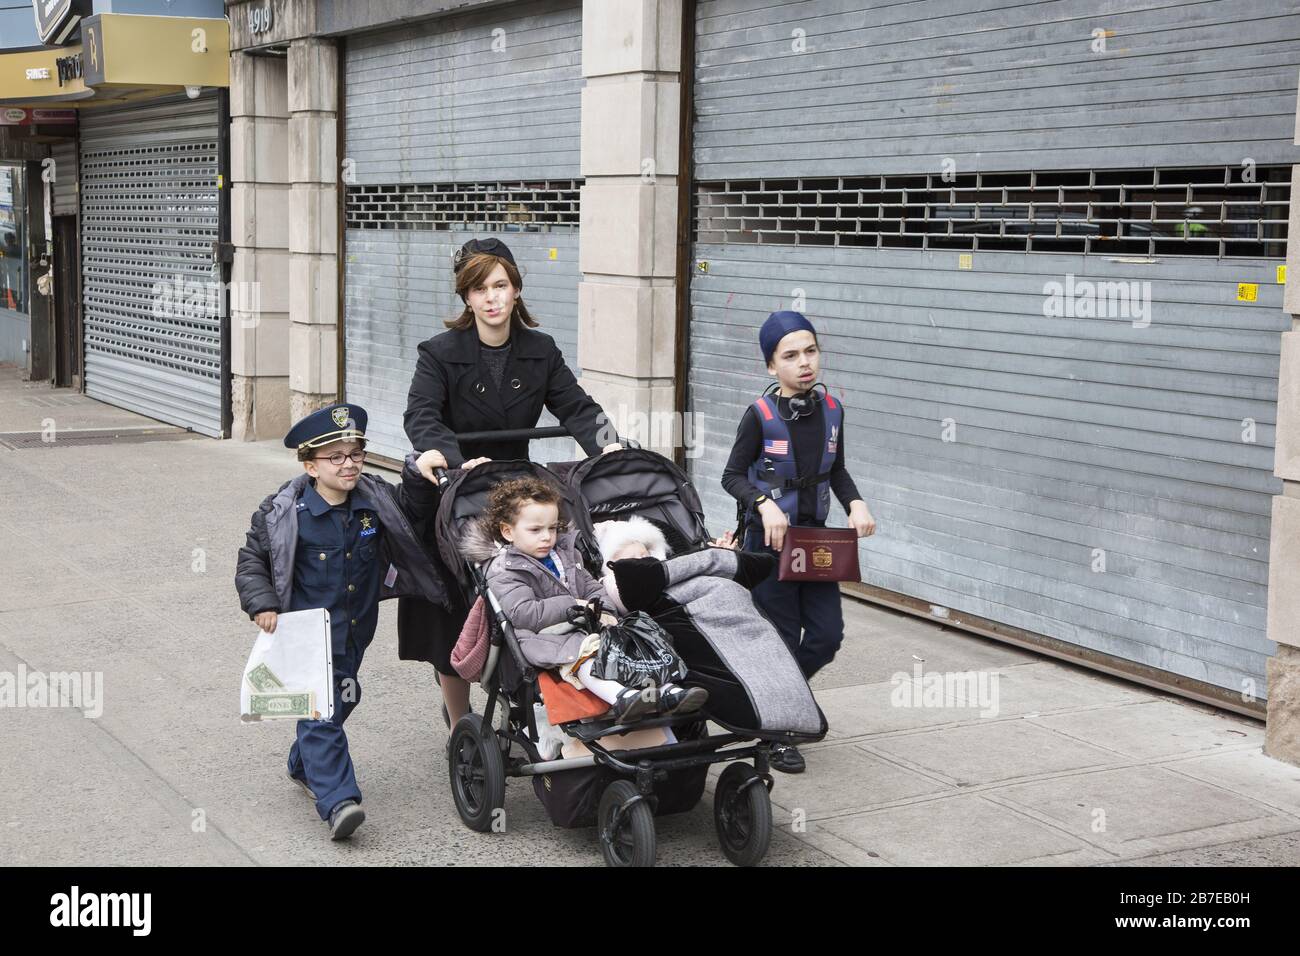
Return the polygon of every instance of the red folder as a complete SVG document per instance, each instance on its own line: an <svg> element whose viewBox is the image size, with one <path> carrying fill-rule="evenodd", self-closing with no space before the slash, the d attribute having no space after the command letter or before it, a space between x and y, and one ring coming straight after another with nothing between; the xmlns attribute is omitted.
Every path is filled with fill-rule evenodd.
<svg viewBox="0 0 1300 956"><path fill-rule="evenodd" d="M857 534L853 529L842 529L792 526L787 531L780 556L779 581L807 582L816 581L828 582L861 581L858 553Z"/></svg>

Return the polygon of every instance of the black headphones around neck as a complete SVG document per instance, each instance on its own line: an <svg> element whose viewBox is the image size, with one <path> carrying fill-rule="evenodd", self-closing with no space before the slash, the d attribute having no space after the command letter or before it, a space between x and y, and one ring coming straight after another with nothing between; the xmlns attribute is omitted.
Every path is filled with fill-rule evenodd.
<svg viewBox="0 0 1300 956"><path fill-rule="evenodd" d="M823 400L822 396L817 393L816 389L820 386L824 394L827 386L820 382L815 382L809 389L802 393L789 397L788 401L791 414L789 418L785 418L781 413L779 390L779 383L773 383L765 390L764 396L777 391L777 414L784 421L793 421L803 416L811 414L815 409L817 404Z"/></svg>

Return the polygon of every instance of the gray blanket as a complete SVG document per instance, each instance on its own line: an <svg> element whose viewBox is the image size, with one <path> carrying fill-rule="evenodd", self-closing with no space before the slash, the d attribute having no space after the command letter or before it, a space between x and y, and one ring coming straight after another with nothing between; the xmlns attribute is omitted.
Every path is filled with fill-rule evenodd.
<svg viewBox="0 0 1300 956"><path fill-rule="evenodd" d="M680 632L683 616L703 638L746 693L760 724L753 729L774 733L819 734L823 729L822 717L810 689L791 652L775 628L756 610L750 592L735 580L739 563L735 552L715 547L666 560L667 584L664 593L676 607L656 614L672 633ZM693 662L685 653L688 666Z"/></svg>

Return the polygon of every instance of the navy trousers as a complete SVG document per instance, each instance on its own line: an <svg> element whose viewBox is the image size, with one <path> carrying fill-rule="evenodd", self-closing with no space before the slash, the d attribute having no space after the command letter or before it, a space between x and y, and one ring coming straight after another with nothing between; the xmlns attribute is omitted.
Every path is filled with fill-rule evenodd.
<svg viewBox="0 0 1300 956"><path fill-rule="evenodd" d="M778 569L774 568L770 576L753 589L754 602L776 628L791 650L806 678L810 678L833 659L843 641L844 629L839 585L835 582L781 582L778 578ZM776 553L763 545L763 528L748 528L742 546L748 551Z"/></svg>
<svg viewBox="0 0 1300 956"><path fill-rule="evenodd" d="M302 720L297 723L297 738L291 749L288 760L288 771L296 778L304 780L316 796L316 809L322 820L327 820L331 811L344 800L361 801L361 794L357 785L347 739L342 726L360 701L361 689L357 676L364 650L349 640L345 655L334 654L334 680L335 710L332 720Z"/></svg>

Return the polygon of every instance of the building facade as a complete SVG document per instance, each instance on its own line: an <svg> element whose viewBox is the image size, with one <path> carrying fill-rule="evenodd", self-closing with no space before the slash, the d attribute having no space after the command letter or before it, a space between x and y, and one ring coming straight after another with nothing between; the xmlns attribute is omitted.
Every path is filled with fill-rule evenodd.
<svg viewBox="0 0 1300 956"><path fill-rule="evenodd" d="M223 245L222 200L177 205L193 183L222 179L220 94L215 122L135 105L138 140L81 109L79 215L86 388L125 405L210 422L237 439L275 439L307 411L341 398L368 406L376 452L394 458L406 451L401 419L418 345L461 310L452 290L449 254L471 235L501 234L524 267L526 300L621 431L685 460L716 532L736 521L718 481L742 411L767 385L754 331L769 310L800 308L820 327L826 385L846 404L849 462L882 527L862 548L865 598L1269 719L1267 751L1300 763L1300 351L1292 339L1300 292L1284 283L1294 225L1299 15L1223 2L1162 4L916 3L865 11L839 0L414 0L398 6L298 0L229 1L229 254ZM227 308L158 334L117 276L147 239L119 201L181 209L162 259L187 282L230 258ZM157 148L196 175L151 194L112 192ZM112 351L150 327L162 360ZM32 192L31 165L7 193L10 208ZM571 443L553 441L534 451L541 460L569 457ZM13 275L4 287L27 303L33 279Z"/></svg>
<svg viewBox="0 0 1300 956"><path fill-rule="evenodd" d="M848 459L885 531L864 550L866 592L875 599L1040 647L1217 702L1259 712L1276 643L1267 621L1271 509L1284 485L1274 473L1281 336L1292 323L1283 306L1300 32L1295 16L1244 21L1238 4L1074 5L1059 17L1051 4L911 5L867 13L851 4L701 0L695 8L693 223L688 379L706 450L693 474L719 520L732 506L718 483L737 419L768 378L757 358L737 366L734 343L773 309L795 307L816 317L823 332L824 378L847 407Z"/></svg>
<svg viewBox="0 0 1300 956"><path fill-rule="evenodd" d="M0 49L0 107L14 124L0 146L11 179L20 171L25 216L0 212L16 224L0 287L0 360L25 366L30 377L79 387L92 397L212 436L230 435L227 281L229 268L228 135L228 27L220 2L75 3L56 5L64 13L43 32L34 14L50 4L27 5L27 21L48 45L28 45L29 37L17 35L22 47ZM9 9L1 23L14 25L17 11Z"/></svg>

